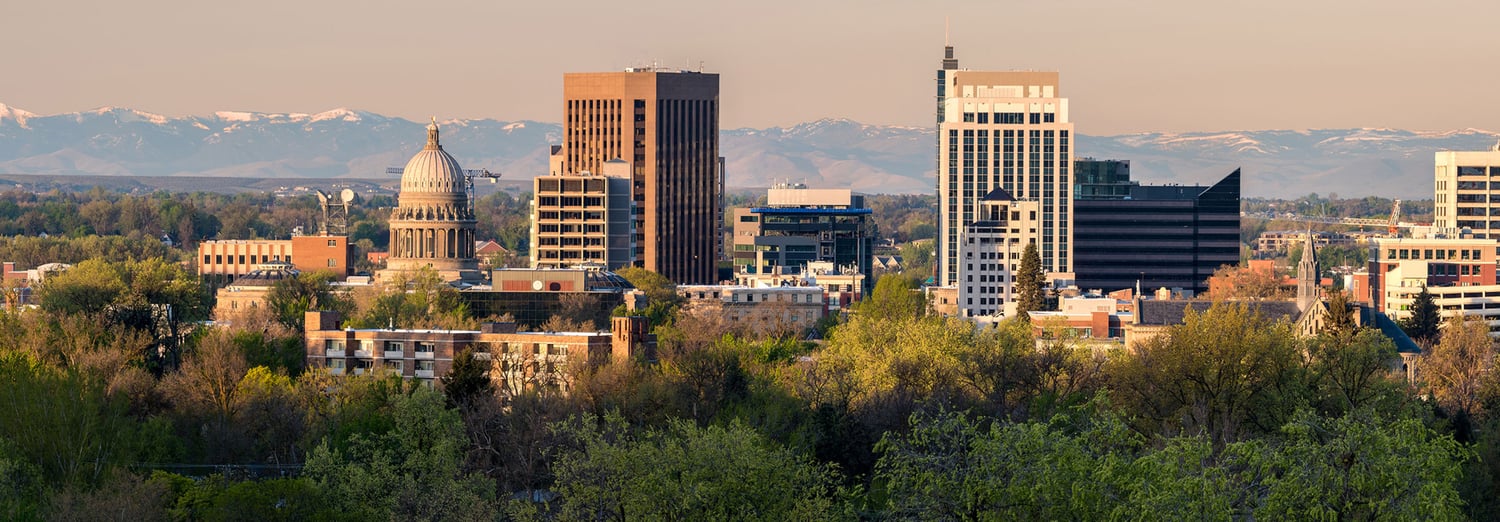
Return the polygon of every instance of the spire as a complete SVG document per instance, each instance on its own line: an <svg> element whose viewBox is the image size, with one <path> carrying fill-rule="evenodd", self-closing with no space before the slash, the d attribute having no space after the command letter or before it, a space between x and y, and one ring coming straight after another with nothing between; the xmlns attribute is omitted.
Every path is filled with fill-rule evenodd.
<svg viewBox="0 0 1500 522"><path fill-rule="evenodd" d="M1297 301L1299 309L1305 311L1315 302L1320 299L1319 286L1321 273L1316 258L1316 246L1313 234L1309 227L1306 233L1297 275L1298 281L1298 290Z"/></svg>
<svg viewBox="0 0 1500 522"><path fill-rule="evenodd" d="M434 117L433 116L432 121L427 127L428 133L428 140L424 150L441 150L439 139L439 130Z"/></svg>

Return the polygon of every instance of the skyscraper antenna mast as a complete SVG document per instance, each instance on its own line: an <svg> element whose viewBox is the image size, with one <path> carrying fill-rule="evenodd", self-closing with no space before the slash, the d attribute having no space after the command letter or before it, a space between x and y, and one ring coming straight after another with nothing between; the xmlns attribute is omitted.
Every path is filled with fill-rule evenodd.
<svg viewBox="0 0 1500 522"><path fill-rule="evenodd" d="M945 47L951 45L949 35L950 34L949 17L945 15L945 22L944 43Z"/></svg>

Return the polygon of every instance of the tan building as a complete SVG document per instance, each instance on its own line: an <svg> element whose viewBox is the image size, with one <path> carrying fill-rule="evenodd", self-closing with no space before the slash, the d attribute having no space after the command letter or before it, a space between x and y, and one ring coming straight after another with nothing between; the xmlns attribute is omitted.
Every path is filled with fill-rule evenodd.
<svg viewBox="0 0 1500 522"><path fill-rule="evenodd" d="M222 240L201 242L198 246L198 275L211 282L227 283L235 278L249 273L268 263L285 263L302 272L329 271L341 279L351 274L352 248L346 236L326 235L307 235L281 240Z"/></svg>
<svg viewBox="0 0 1500 522"><path fill-rule="evenodd" d="M632 199L638 210L635 216L635 263L681 284L716 283L716 261L720 249L723 182L719 153L719 75L651 68L609 73L570 73L564 75L564 123L560 173L573 175L585 172L602 173L605 162L619 158L631 166Z"/></svg>
<svg viewBox="0 0 1500 522"><path fill-rule="evenodd" d="M1484 238L1500 239L1500 142L1489 151L1475 152L1461 152L1447 151L1435 153L1435 186L1434 225L1438 230L1471 228L1474 238Z"/></svg>
<svg viewBox="0 0 1500 522"><path fill-rule="evenodd" d="M475 216L467 191L467 176L457 161L441 148L437 124L428 125L428 139L424 149L412 157L403 169L398 205L389 218L390 238L390 255L385 269L379 272L378 278L384 282L426 267L434 269L447 281L479 282L483 279L475 254Z"/></svg>
<svg viewBox="0 0 1500 522"><path fill-rule="evenodd" d="M613 319L613 332L519 332L514 323L487 323L477 330L338 329L339 317L335 312L307 312L305 342L308 369L323 369L334 375L358 375L381 369L431 385L451 370L454 356L467 349L475 350L478 359L491 361L491 379L497 390L510 396L532 388L566 393L570 390L574 368L581 365L600 365L613 359L626 359L639 356L652 357L652 341L645 333L644 318L618 317Z"/></svg>
<svg viewBox="0 0 1500 522"><path fill-rule="evenodd" d="M531 267L536 268L563 268L584 264L600 265L612 270L633 265L635 258L635 240L630 165L623 160L613 159L602 163L603 172L584 172L565 174L555 168L549 176L541 176L534 179L531 221ZM558 153L553 163L559 164L562 155Z"/></svg>
<svg viewBox="0 0 1500 522"><path fill-rule="evenodd" d="M216 291L216 303L213 314L215 321L223 323L232 323L247 315L267 308L267 297L276 283L284 279L296 277L300 272L290 264L270 262L256 266L256 270L235 278L230 284Z"/></svg>
<svg viewBox="0 0 1500 522"><path fill-rule="evenodd" d="M938 166L940 212L938 244L939 286L959 283L960 237L966 225L978 219L979 201L992 191L1001 188L1019 200L1036 200L1039 205L1039 252L1043 271L1060 274L1073 272L1072 226L1073 202L1071 181L1073 124L1069 118L1068 99L1061 96L1057 72L972 71L959 69L950 53L939 73L942 83L939 87L940 108Z"/></svg>
<svg viewBox="0 0 1500 522"><path fill-rule="evenodd" d="M686 300L684 307L688 313L706 313L722 317L733 323L741 323L754 332L766 332L809 329L828 313L823 288L815 286L785 286L756 288L734 285L679 285L676 292Z"/></svg>

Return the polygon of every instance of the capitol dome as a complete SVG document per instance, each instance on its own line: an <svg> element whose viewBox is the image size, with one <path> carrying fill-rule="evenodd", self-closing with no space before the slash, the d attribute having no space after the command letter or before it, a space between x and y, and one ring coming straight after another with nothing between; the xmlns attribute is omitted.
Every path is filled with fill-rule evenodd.
<svg viewBox="0 0 1500 522"><path fill-rule="evenodd" d="M429 193L448 194L465 194L465 177L462 169L456 160L442 149L439 140L439 131L435 121L428 126L428 140L424 149L412 157L403 169L401 180L401 194Z"/></svg>

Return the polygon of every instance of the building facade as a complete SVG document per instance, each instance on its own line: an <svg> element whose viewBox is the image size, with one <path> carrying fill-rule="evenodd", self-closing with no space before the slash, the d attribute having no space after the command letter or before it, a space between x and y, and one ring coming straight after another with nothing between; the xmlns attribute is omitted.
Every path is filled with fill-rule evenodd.
<svg viewBox="0 0 1500 522"><path fill-rule="evenodd" d="M1435 153L1435 181L1434 224L1437 229L1471 229L1474 238L1500 238L1500 143L1489 151L1471 152L1444 151Z"/></svg>
<svg viewBox="0 0 1500 522"><path fill-rule="evenodd" d="M1035 201L1022 201L1016 199L1003 189L996 188L980 202L977 219L966 226L961 237L958 291L959 316L971 319L985 318L998 319L1015 313L1015 280L1026 245L1040 243L1039 203Z"/></svg>
<svg viewBox="0 0 1500 522"><path fill-rule="evenodd" d="M1461 315L1480 317L1489 324L1492 336L1500 336L1500 282L1497 278L1497 263L1500 259L1500 239L1430 237L1377 239L1371 248L1369 267L1364 277L1352 277L1349 290L1353 299L1374 305L1375 309L1397 321L1411 316L1411 305L1423 288L1427 289L1444 318Z"/></svg>
<svg viewBox="0 0 1500 522"><path fill-rule="evenodd" d="M1069 118L1068 100L1061 95L1057 72L1007 72L946 70L941 120L939 124L939 202L938 285L953 285L959 281L960 237L966 224L976 220L980 200L994 189L1003 189L1017 199L1039 202L1039 253L1044 271L1057 274L1073 272L1072 123Z"/></svg>
<svg viewBox="0 0 1500 522"><path fill-rule="evenodd" d="M845 310L855 303L863 299L867 285L865 275L847 268L841 268L830 262L809 262L799 273L789 274L766 273L762 274L740 273L736 275L736 284L753 288L762 288L794 286L823 288L824 300L830 312Z"/></svg>
<svg viewBox="0 0 1500 522"><path fill-rule="evenodd" d="M873 236L870 220L872 211L864 205L864 197L845 189L809 189L799 184L781 184L769 190L766 206L735 209L733 219L733 261L736 273L742 275L795 275L806 271L809 263L827 263L839 270L862 274L861 285L871 280Z"/></svg>
<svg viewBox="0 0 1500 522"><path fill-rule="evenodd" d="M297 277L300 272L292 265L285 263L268 262L260 265L255 270L236 278L228 285L217 290L215 307L213 313L214 321L221 323L233 323L246 316L260 312L264 312L268 302L267 297L277 282L286 279Z"/></svg>
<svg viewBox="0 0 1500 522"><path fill-rule="evenodd" d="M633 265L635 260L635 240L630 165L622 160L613 159L603 162L601 173L585 171L574 174L564 174L558 171L534 179L531 219L531 267L536 268L562 268L585 264L600 265L612 270Z"/></svg>
<svg viewBox="0 0 1500 522"><path fill-rule="evenodd" d="M1211 186L1132 186L1129 198L1079 199L1075 202L1074 227L1076 262L1074 267L1075 283L1080 289L1097 289L1107 292L1128 288L1179 288L1199 293L1207 292L1209 279L1220 266L1238 264L1240 252L1240 173L1238 169Z"/></svg>
<svg viewBox="0 0 1500 522"><path fill-rule="evenodd" d="M635 204L635 263L681 284L716 282L716 261L720 251L723 183L719 149L719 75L649 68L610 73L570 73L564 75L564 119L561 172L570 176L585 172L603 172L605 162L619 158L630 165L632 200Z"/></svg>
<svg viewBox="0 0 1500 522"><path fill-rule="evenodd" d="M555 315L566 313L579 320L591 318L598 328L607 323L612 310L623 304L627 304L626 295L634 289L625 279L609 271L583 268L555 269L493 269L490 287L478 286L467 289L459 294L475 317L509 316L522 326L536 328Z"/></svg>
<svg viewBox="0 0 1500 522"><path fill-rule="evenodd" d="M1138 186L1138 182L1131 180L1129 160L1101 160L1090 158L1081 158L1074 161L1075 180L1074 191L1074 199L1130 199L1133 186Z"/></svg>
<svg viewBox="0 0 1500 522"><path fill-rule="evenodd" d="M828 312L822 288L815 286L748 287L735 285L680 285L676 292L685 299L684 309L688 313L701 313L723 318L731 323L741 325L752 331L762 333L795 332L811 328Z"/></svg>
<svg viewBox="0 0 1500 522"><path fill-rule="evenodd" d="M200 242L197 249L198 270L200 277L214 286L225 285L235 278L249 273L268 263L285 263L300 271L312 273L322 271L330 272L340 279L352 274L352 248L345 235L306 235L280 240L217 240Z"/></svg>
<svg viewBox="0 0 1500 522"><path fill-rule="evenodd" d="M394 281L424 268L432 268L446 281L477 282L483 280L474 251L476 222L473 209L468 198L466 174L455 159L441 148L437 124L428 125L428 138L423 150L412 157L403 169L398 205L389 218L390 238L390 253L386 267L377 276L384 282Z"/></svg>
<svg viewBox="0 0 1500 522"><path fill-rule="evenodd" d="M307 312L304 338L307 366L310 370L322 370L335 375L356 375L384 371L433 386L451 370L454 356L466 350L474 350L477 359L490 361L491 381L503 395L515 395L530 388L567 393L577 369L640 356L653 357L651 341L644 333L644 318L632 317L613 318L612 332L520 332L514 323L486 323L478 330L339 329L339 314L332 312Z"/></svg>

